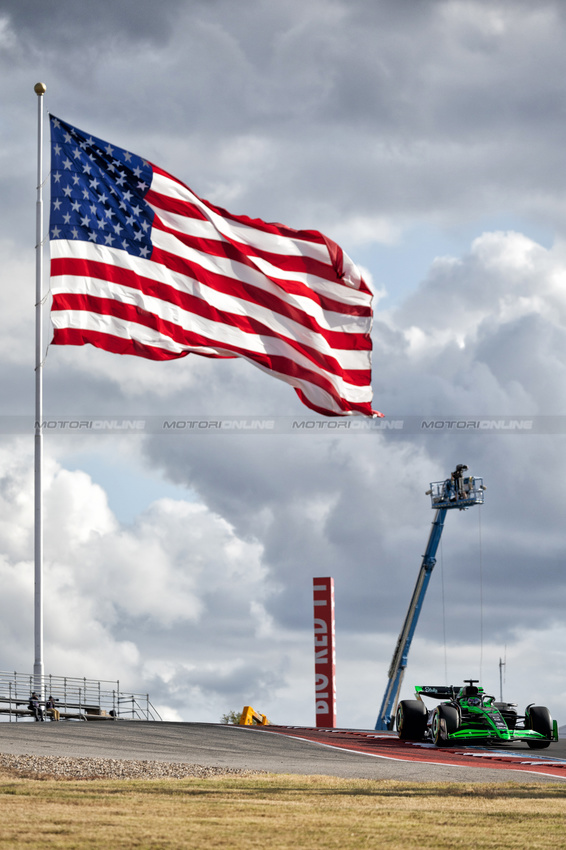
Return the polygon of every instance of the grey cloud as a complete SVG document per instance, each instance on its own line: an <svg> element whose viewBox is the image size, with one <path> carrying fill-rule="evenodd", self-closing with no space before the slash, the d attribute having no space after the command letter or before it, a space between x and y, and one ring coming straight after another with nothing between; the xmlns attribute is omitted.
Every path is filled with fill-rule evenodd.
<svg viewBox="0 0 566 850"><path fill-rule="evenodd" d="M163 42L169 36L174 25L173 19L183 5L182 0L167 0L158 6L152 3L127 0L117 4L109 0L99 0L95 3L77 3L70 0L47 4L31 0L1 0L0 13L7 15L14 29L24 33L31 43L39 41L47 42L47 49L69 49L79 54L81 48L95 39L103 43L112 43L118 36L133 40L146 39L153 42ZM192 0L191 6L196 7L201 5L197 0Z"/></svg>
<svg viewBox="0 0 566 850"><path fill-rule="evenodd" d="M253 3L236 16L228 3L165 4L163 13L140 6L132 27L123 4L96 5L96 26L89 36L90 54L78 40L68 81L60 78L60 56L43 67L55 75L48 102L55 112L62 107L72 121L103 136L120 134L118 141L142 154L159 160L205 195L216 183L243 184L238 200L242 210L302 226L313 226L322 213L325 225L338 227L340 215L383 214L403 220L407 213L451 225L443 210L458 208L463 217L510 208L541 216L541 192L562 208L560 115L565 101L553 81L561 78L564 62L559 29L564 25L558 4L546 3L517 16L506 3L491 4L486 21L493 19L492 33L470 6L437 2L412 4L410 14L396 10L393 3L360 3L282 4ZM219 137L229 151L261 139L267 153L259 168L229 156L219 157ZM80 15L70 15L68 4L58 4L53 25L65 34L94 16L94 7L82 6ZM17 34L28 25L45 39L42 17L35 17L25 3L10 8ZM97 31L98 21L124 42L118 50ZM81 89L93 69L90 95L85 102ZM482 48L469 35L471 29L490 43ZM43 7L31 4L39 16ZM145 37L156 40L147 48Z"/></svg>
<svg viewBox="0 0 566 850"><path fill-rule="evenodd" d="M507 387L513 384L519 384L529 391L536 410L547 415L561 413L564 409L564 380L566 373L566 364L564 354L566 330L538 316L526 316L499 329L498 333L486 334L479 342L478 358L487 365L501 387Z"/></svg>

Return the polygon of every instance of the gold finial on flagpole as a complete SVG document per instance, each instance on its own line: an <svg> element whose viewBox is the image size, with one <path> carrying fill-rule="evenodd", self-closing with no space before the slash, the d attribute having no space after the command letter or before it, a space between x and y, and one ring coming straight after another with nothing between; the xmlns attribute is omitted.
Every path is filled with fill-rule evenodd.
<svg viewBox="0 0 566 850"><path fill-rule="evenodd" d="M35 84L34 89L35 93L39 96L42 96L46 91L46 86L43 82L39 82Z"/></svg>

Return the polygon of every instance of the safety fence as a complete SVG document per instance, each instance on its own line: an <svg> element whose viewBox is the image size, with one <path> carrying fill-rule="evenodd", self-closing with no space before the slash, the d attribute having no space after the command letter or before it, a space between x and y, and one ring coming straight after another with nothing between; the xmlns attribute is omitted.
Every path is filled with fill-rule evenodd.
<svg viewBox="0 0 566 850"><path fill-rule="evenodd" d="M131 693L121 690L119 681L110 681L48 675L43 676L0 671L0 717L10 721L24 719L29 719L32 715L28 707L31 694L35 692L42 708L48 697L52 697L62 720L116 720L121 719L155 721L163 720L151 702L148 694Z"/></svg>

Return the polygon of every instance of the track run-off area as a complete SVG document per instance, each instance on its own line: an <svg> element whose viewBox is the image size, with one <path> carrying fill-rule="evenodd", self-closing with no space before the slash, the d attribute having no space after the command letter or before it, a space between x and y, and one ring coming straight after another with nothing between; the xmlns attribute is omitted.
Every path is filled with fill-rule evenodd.
<svg viewBox="0 0 566 850"><path fill-rule="evenodd" d="M443 765L449 767L480 767L491 770L520 771L558 778L566 779L566 746L560 741L543 750L532 750L522 743L504 748L474 745L445 748L440 748L431 743L406 741L398 738L394 733L338 729L322 729L299 727L279 727L269 726L268 731L278 734L286 735L326 746L385 759L426 764Z"/></svg>

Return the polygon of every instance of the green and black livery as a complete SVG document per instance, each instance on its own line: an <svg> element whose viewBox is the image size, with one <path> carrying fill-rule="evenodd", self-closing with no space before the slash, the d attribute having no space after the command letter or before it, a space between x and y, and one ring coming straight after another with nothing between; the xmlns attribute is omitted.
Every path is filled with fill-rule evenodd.
<svg viewBox="0 0 566 850"><path fill-rule="evenodd" d="M468 679L463 686L415 686L416 700L403 700L399 703L396 714L396 728L401 739L416 741L433 741L436 746L452 746L460 744L498 744L523 742L533 749L542 749L559 740L557 722L553 721L547 707L530 704L523 715L518 714L516 704L512 703L496 702L494 696L485 694L484 689L477 685L477 680ZM438 700L445 700L430 711L423 701L423 696Z"/></svg>

